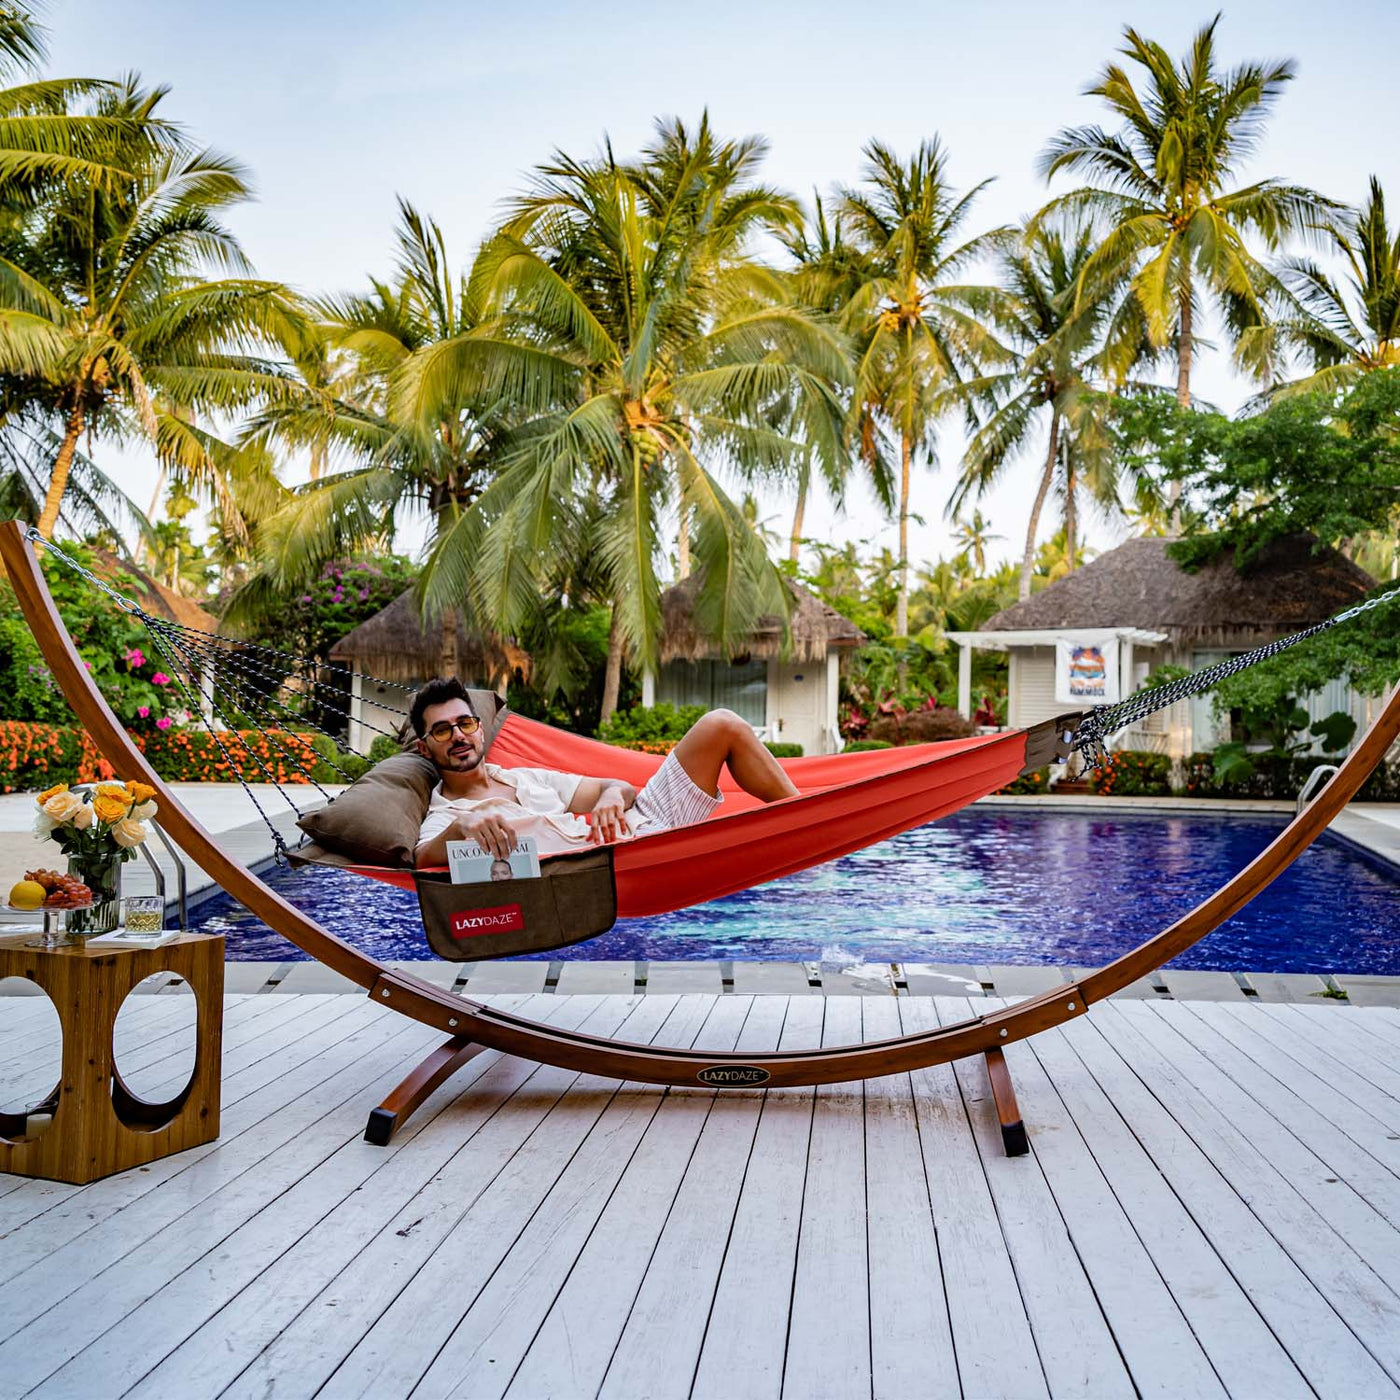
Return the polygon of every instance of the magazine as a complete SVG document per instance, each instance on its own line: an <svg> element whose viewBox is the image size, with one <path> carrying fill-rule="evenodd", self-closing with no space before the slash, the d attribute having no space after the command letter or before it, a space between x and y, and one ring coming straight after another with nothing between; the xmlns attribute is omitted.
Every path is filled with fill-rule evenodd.
<svg viewBox="0 0 1400 1400"><path fill-rule="evenodd" d="M509 879L539 878L540 870L537 842L532 836L519 838L507 861L495 858L473 841L448 841L447 849L451 882L455 884L486 882Z"/></svg>

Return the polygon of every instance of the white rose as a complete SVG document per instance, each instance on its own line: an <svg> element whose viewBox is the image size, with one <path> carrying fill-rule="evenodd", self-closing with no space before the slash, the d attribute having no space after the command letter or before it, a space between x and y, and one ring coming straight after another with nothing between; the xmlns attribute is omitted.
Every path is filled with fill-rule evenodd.
<svg viewBox="0 0 1400 1400"><path fill-rule="evenodd" d="M86 805L78 794L69 791L56 794L45 802L42 811L52 818L56 824L64 824L73 820L78 810Z"/></svg>
<svg viewBox="0 0 1400 1400"><path fill-rule="evenodd" d="M32 828L35 838L41 840L48 839L59 824L44 811L40 810L35 816Z"/></svg>
<svg viewBox="0 0 1400 1400"><path fill-rule="evenodd" d="M131 818L137 821L145 821L154 817L158 811L158 806L152 799L134 806L130 814Z"/></svg>
<svg viewBox="0 0 1400 1400"><path fill-rule="evenodd" d="M110 827L110 835L117 845L124 848L132 848L141 844L147 839L148 833L146 828L141 822L129 817L124 817Z"/></svg>
<svg viewBox="0 0 1400 1400"><path fill-rule="evenodd" d="M79 830L86 830L90 825L93 819L93 811L90 805L82 803L73 815L72 824Z"/></svg>

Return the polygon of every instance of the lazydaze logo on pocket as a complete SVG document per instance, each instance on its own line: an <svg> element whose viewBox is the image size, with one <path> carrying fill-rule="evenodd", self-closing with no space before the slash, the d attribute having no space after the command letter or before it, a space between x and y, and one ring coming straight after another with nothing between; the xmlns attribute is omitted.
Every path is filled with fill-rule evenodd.
<svg viewBox="0 0 1400 1400"><path fill-rule="evenodd" d="M471 910L452 915L450 925L453 937L457 939L516 930L523 930L525 926L520 905L513 904L491 908Z"/></svg>

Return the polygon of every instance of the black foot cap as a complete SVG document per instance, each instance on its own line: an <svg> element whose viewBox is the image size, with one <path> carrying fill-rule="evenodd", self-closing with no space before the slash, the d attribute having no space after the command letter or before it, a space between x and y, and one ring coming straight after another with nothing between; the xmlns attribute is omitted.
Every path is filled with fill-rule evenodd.
<svg viewBox="0 0 1400 1400"><path fill-rule="evenodd" d="M396 1127L397 1115L377 1106L370 1112L363 1140L378 1146L387 1146Z"/></svg>
<svg viewBox="0 0 1400 1400"><path fill-rule="evenodd" d="M1019 1122L1001 1128L1005 1155L1013 1157L1029 1154L1029 1145L1027 1135L1023 1122Z"/></svg>

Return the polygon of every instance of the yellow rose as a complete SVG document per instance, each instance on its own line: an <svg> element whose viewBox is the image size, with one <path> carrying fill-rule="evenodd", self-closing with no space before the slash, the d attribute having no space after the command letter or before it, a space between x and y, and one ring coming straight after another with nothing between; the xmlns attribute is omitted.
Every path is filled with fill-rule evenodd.
<svg viewBox="0 0 1400 1400"><path fill-rule="evenodd" d="M125 784L111 783L98 783L94 790L96 796L101 796L130 801L130 797Z"/></svg>
<svg viewBox="0 0 1400 1400"><path fill-rule="evenodd" d="M134 781L128 781L125 786L126 793L133 802L139 804L144 804L150 801L155 795L155 789L147 784Z"/></svg>
<svg viewBox="0 0 1400 1400"><path fill-rule="evenodd" d="M140 822L125 816L112 825L110 835L117 845L126 848L132 848L144 842L148 835L146 827Z"/></svg>
<svg viewBox="0 0 1400 1400"><path fill-rule="evenodd" d="M67 784L61 783L46 790L37 796L36 801L37 805L42 809L49 800L59 794L67 792L68 788Z"/></svg>
<svg viewBox="0 0 1400 1400"><path fill-rule="evenodd" d="M153 818L158 813L158 806L154 801L144 800L134 806L130 815L134 820L143 821Z"/></svg>
<svg viewBox="0 0 1400 1400"><path fill-rule="evenodd" d="M131 804L123 788L118 790L119 796L102 793L100 788L92 803L93 811L100 821L109 825L115 824L128 816Z"/></svg>
<svg viewBox="0 0 1400 1400"><path fill-rule="evenodd" d="M76 813L84 804L78 795L64 788L48 798L42 805L42 812L58 824L64 824L72 821Z"/></svg>

